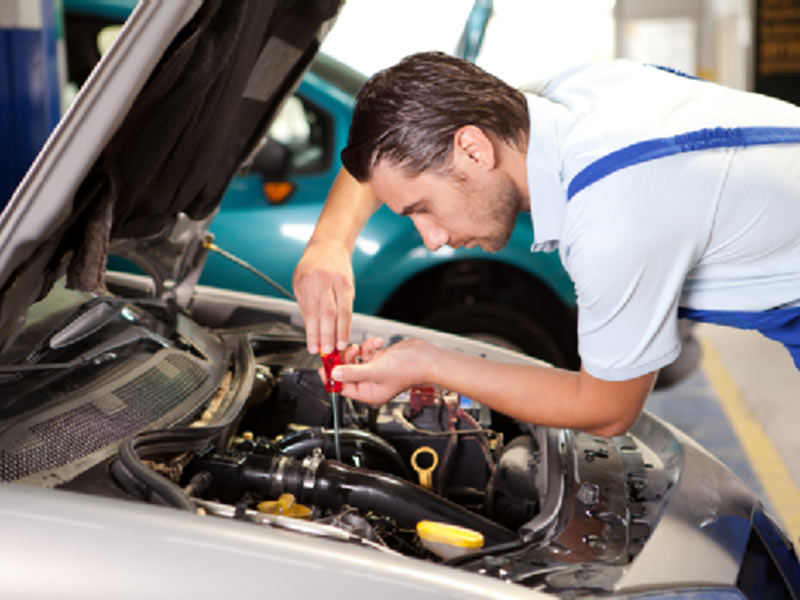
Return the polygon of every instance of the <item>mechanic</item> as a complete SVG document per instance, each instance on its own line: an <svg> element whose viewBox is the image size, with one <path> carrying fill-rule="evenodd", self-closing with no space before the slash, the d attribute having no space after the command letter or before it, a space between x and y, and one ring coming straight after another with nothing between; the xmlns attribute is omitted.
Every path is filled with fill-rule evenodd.
<svg viewBox="0 0 800 600"><path fill-rule="evenodd" d="M659 370L679 355L678 317L756 329L785 345L800 368L800 108L779 100L727 88L664 69L623 60L571 69L525 95L469 62L438 53L420 53L372 77L359 93L341 170L294 275L294 286L306 326L308 350L327 352L348 342L354 290L351 255L359 230L381 203L413 220L428 249L479 245L490 253L506 245L520 211L530 211L534 230L533 251L557 251L577 290L580 371L494 362L447 351L413 338L385 348L374 338L346 350L345 364L335 369L332 376L344 383L343 395L377 406L413 384L430 383L452 389L513 417L547 426L575 428L606 436L621 434L636 421Z"/></svg>

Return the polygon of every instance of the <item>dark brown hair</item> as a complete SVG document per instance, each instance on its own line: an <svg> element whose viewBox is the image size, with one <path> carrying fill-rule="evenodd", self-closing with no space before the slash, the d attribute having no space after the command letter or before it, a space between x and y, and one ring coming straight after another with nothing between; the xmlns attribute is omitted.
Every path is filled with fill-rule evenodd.
<svg viewBox="0 0 800 600"><path fill-rule="evenodd" d="M374 74L358 92L347 145L341 154L343 165L357 179L363 182L370 178L372 170L379 161L385 159L402 168L410 175L416 175L429 168L444 169L449 164L455 132L462 126L474 125L514 145L519 145L529 131L529 118L526 101L522 93L470 62L439 52L425 52L408 56L396 65Z"/></svg>

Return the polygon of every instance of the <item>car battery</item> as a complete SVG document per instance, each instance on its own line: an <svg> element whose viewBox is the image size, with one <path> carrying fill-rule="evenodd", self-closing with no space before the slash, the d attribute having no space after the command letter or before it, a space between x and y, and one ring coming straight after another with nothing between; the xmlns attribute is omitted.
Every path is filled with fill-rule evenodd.
<svg viewBox="0 0 800 600"><path fill-rule="evenodd" d="M410 467L430 468L432 460L438 463L433 472L434 487L439 491L456 486L465 494L472 490L484 490L491 472L492 448L495 444L495 436L491 429L491 413L489 409L468 398L436 386L416 386L397 396L381 408L376 423L377 433L396 448ZM416 459L416 466L412 459L413 452L426 447L430 450Z"/></svg>

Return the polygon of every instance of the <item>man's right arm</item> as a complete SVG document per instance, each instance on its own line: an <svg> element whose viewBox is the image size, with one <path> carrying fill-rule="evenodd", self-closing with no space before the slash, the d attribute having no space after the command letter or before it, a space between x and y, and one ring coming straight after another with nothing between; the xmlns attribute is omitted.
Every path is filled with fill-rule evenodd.
<svg viewBox="0 0 800 600"><path fill-rule="evenodd" d="M305 324L308 350L312 353L333 351L334 346L343 349L348 343L354 293L354 278L352 268L352 252L358 235L366 222L380 205L369 184L357 182L345 169L341 169L330 191L314 231L294 272L293 286Z"/></svg>

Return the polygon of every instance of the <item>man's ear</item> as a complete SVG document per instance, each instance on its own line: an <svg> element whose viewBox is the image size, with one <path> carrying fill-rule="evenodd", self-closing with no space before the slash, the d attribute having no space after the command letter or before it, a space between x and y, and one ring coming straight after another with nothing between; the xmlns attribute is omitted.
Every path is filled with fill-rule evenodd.
<svg viewBox="0 0 800 600"><path fill-rule="evenodd" d="M467 125L460 128L454 133L453 156L453 161L455 168L463 170L470 168L493 169L496 165L495 147L492 141L479 127L472 125Z"/></svg>

